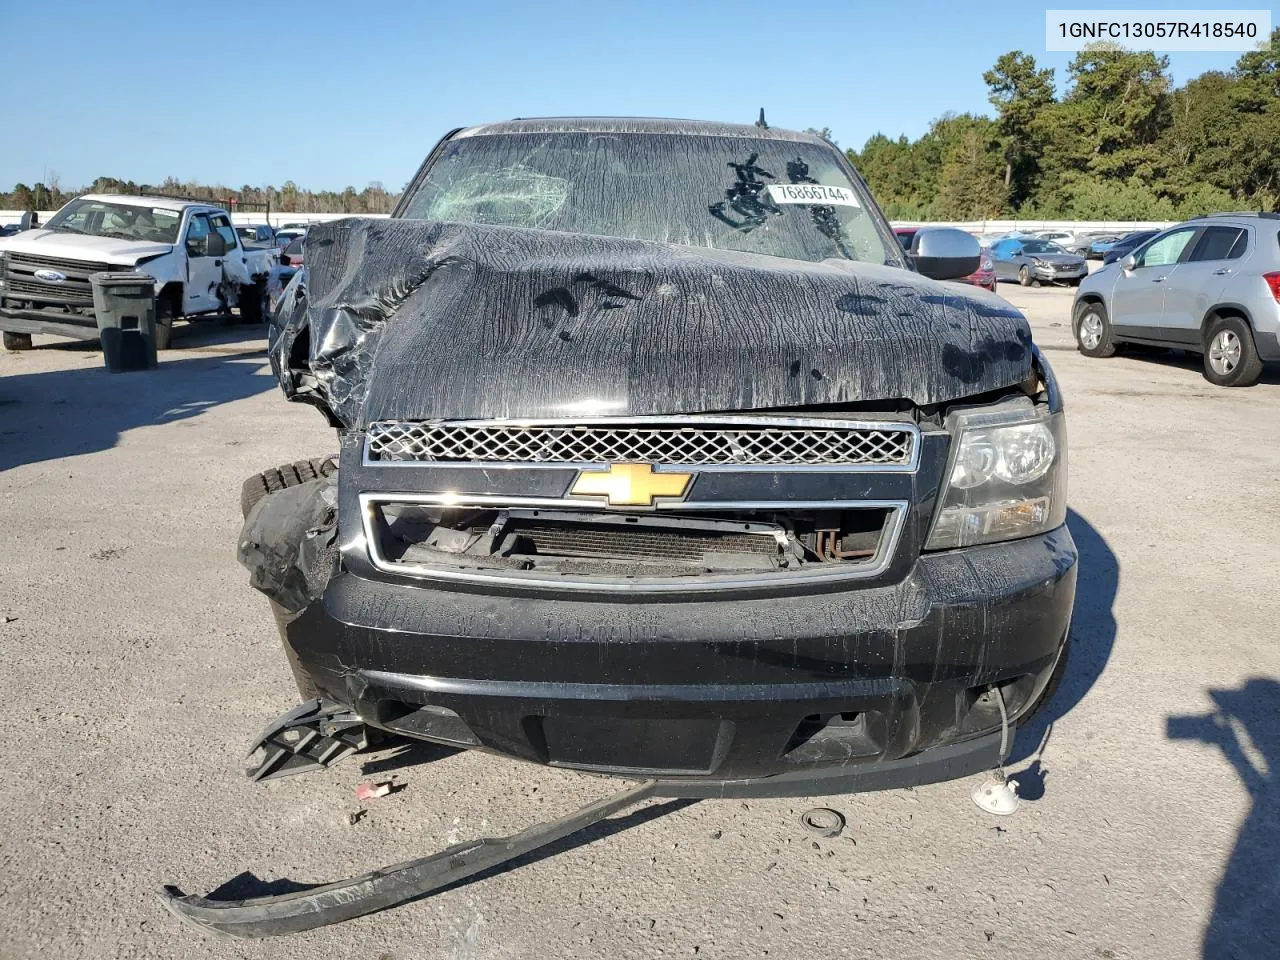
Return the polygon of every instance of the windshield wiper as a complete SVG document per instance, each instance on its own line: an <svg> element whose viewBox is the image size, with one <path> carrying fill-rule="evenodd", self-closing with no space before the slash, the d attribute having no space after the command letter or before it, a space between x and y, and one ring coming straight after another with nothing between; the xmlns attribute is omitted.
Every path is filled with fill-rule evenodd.
<svg viewBox="0 0 1280 960"><path fill-rule="evenodd" d="M50 229L69 232L79 234L85 234L87 231L61 224L55 225L49 224L46 229Z"/></svg>

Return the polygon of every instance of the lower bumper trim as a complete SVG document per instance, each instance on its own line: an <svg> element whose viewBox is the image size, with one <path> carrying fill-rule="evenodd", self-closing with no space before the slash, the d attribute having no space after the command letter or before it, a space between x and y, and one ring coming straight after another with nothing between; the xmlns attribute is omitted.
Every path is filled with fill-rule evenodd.
<svg viewBox="0 0 1280 960"><path fill-rule="evenodd" d="M898 789L957 779L997 768L1012 749L1015 729L1011 723L1005 757L1000 754L1001 736L999 732L933 748L897 760L805 769L754 779L706 780L657 779L654 784L654 797L701 799L708 798L740 799L816 796Z"/></svg>

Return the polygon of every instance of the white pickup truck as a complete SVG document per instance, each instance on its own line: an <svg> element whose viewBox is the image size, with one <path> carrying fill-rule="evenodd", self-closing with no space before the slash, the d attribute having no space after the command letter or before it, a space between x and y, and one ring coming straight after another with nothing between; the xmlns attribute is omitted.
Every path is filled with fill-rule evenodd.
<svg viewBox="0 0 1280 960"><path fill-rule="evenodd" d="M89 276L100 271L141 271L155 278L158 349L168 347L173 322L183 317L226 312L236 306L244 322L261 322L266 280L276 251L243 246L226 209L200 202L144 196L86 195L66 203L43 227L0 239L0 325L5 349L30 349L33 332L91 340L98 336Z"/></svg>

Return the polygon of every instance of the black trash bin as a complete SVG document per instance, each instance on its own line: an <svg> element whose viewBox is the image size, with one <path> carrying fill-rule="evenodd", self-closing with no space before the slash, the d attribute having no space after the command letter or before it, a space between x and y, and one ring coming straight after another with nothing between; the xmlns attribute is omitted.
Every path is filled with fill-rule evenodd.
<svg viewBox="0 0 1280 960"><path fill-rule="evenodd" d="M103 272L90 275L95 312L106 369L112 373L151 369L157 366L155 293L153 277L137 272Z"/></svg>

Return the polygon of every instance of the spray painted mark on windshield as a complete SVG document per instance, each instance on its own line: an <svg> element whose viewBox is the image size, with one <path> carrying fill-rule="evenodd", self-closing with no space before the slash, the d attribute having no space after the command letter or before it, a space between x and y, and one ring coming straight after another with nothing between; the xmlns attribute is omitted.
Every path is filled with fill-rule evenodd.
<svg viewBox="0 0 1280 960"><path fill-rule="evenodd" d="M772 216L780 216L781 212L768 196L766 189L767 185L760 177L776 180L776 176L756 164L760 154L756 152L750 155L745 163L740 164L730 161L727 165L735 171L736 180L725 192L725 200L719 201L708 208L712 215L734 229L748 233L761 226ZM737 221L726 212L726 206L739 216Z"/></svg>

